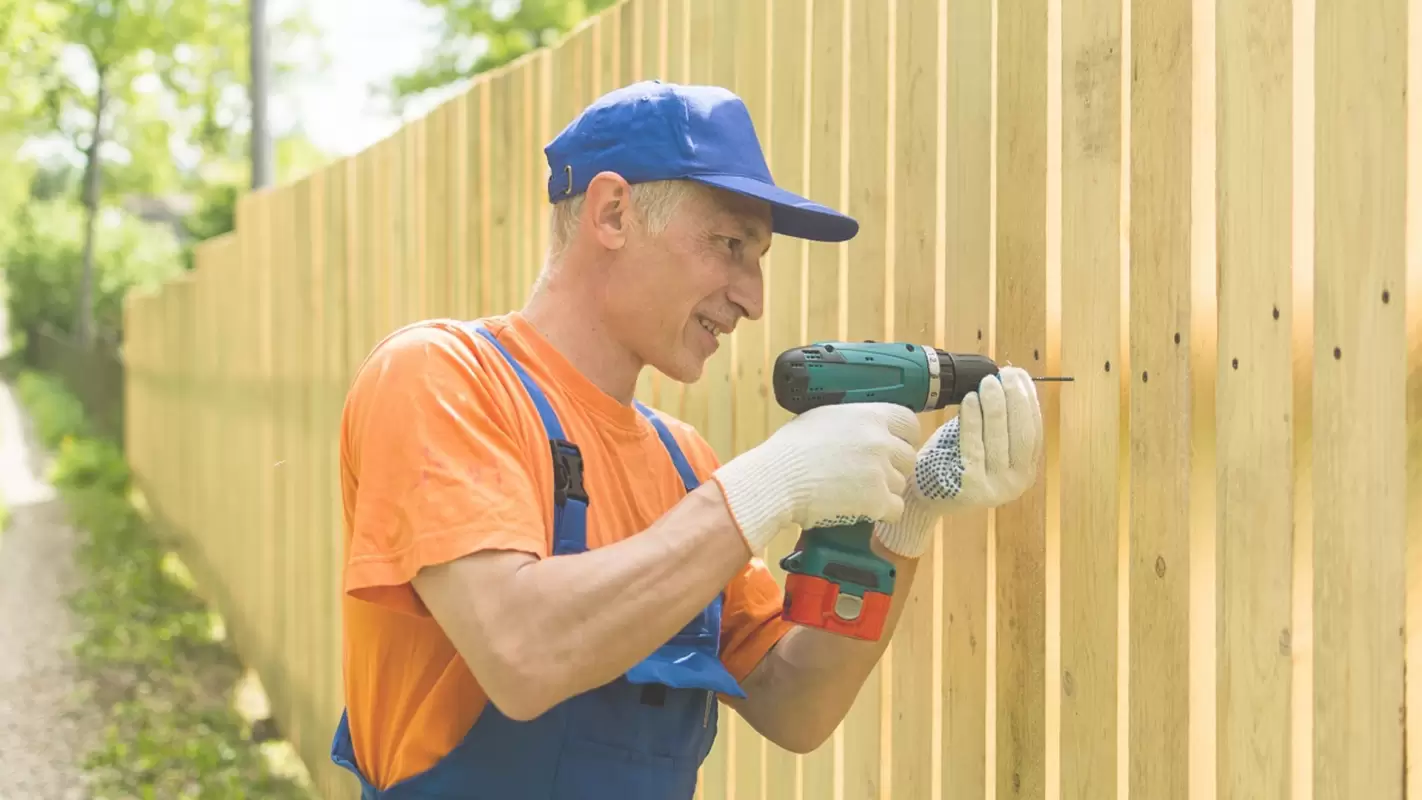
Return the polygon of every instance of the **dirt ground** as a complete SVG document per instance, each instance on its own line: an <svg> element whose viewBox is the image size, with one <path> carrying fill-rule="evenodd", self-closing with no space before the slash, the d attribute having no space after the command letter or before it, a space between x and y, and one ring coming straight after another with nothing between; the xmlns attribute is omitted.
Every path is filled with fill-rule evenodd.
<svg viewBox="0 0 1422 800"><path fill-rule="evenodd" d="M72 558L79 534L65 523L63 508L52 487L43 481L44 461L28 421L18 405L12 387L0 381L0 493L10 513L9 525L0 535L0 800L65 800L88 797L80 766L84 754L102 733L96 713L84 703L81 685L70 649L75 627L66 599L81 578Z"/></svg>

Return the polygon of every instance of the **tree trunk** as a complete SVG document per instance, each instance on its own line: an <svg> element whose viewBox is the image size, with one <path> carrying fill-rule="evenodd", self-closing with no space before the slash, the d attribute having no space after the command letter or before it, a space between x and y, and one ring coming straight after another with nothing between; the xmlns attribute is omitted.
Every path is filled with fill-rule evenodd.
<svg viewBox="0 0 1422 800"><path fill-rule="evenodd" d="M95 106L95 117L91 141L87 151L84 178L83 201L86 211L86 227L77 308L76 335L80 345L88 350L92 343L94 334L93 305L93 282L97 217L99 208L102 167L100 152L102 141L102 123L107 100L105 71L101 66L97 71L98 83Z"/></svg>
<svg viewBox="0 0 1422 800"><path fill-rule="evenodd" d="M251 150L251 184L253 189L260 189L271 185L274 179L274 158L269 128L269 63L266 16L266 0L249 0L250 54Z"/></svg>

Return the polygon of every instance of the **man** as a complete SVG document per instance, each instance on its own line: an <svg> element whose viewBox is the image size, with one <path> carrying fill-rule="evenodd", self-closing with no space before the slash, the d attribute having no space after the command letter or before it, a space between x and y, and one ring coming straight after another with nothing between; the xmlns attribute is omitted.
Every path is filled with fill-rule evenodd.
<svg viewBox="0 0 1422 800"><path fill-rule="evenodd" d="M610 93L593 104L547 146L552 247L532 297L522 310L470 323L436 319L404 327L377 345L354 377L342 418L341 463L347 542L344 597L346 709L333 741L333 758L360 776L366 798L428 798L676 800L689 797L717 728L719 698L781 748L809 752L831 735L886 645L936 520L960 507L996 505L1018 496L1036 476L1041 424L1032 383L1020 369L987 379L921 452L918 417L891 404L826 407L801 415L725 465L693 428L633 400L638 375L646 366L691 383L734 327L763 313L762 259L774 234L841 242L858 232L855 220L774 186L745 107L725 89L642 82ZM839 518L878 519L876 548L898 566L898 587L884 640L870 643L794 626L780 619L782 591L757 555L781 531Z"/></svg>

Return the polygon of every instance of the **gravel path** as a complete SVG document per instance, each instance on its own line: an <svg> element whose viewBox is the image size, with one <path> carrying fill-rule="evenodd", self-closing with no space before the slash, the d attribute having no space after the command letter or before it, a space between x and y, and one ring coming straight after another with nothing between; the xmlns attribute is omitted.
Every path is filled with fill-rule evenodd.
<svg viewBox="0 0 1422 800"><path fill-rule="evenodd" d="M80 577L71 559L78 535L65 523L64 513L52 488L39 478L44 468L42 453L9 385L0 381L0 493L11 512L11 523L0 535L0 800L65 800L88 797L78 765L103 728L94 711L83 704L70 650L74 627L66 599Z"/></svg>

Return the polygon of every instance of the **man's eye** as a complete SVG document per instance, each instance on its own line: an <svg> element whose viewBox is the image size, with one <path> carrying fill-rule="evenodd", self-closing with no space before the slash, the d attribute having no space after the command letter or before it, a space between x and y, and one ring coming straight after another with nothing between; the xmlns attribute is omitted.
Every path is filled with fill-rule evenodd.
<svg viewBox="0 0 1422 800"><path fill-rule="evenodd" d="M733 253L739 253L743 245L742 240L732 237L723 237L729 247Z"/></svg>

